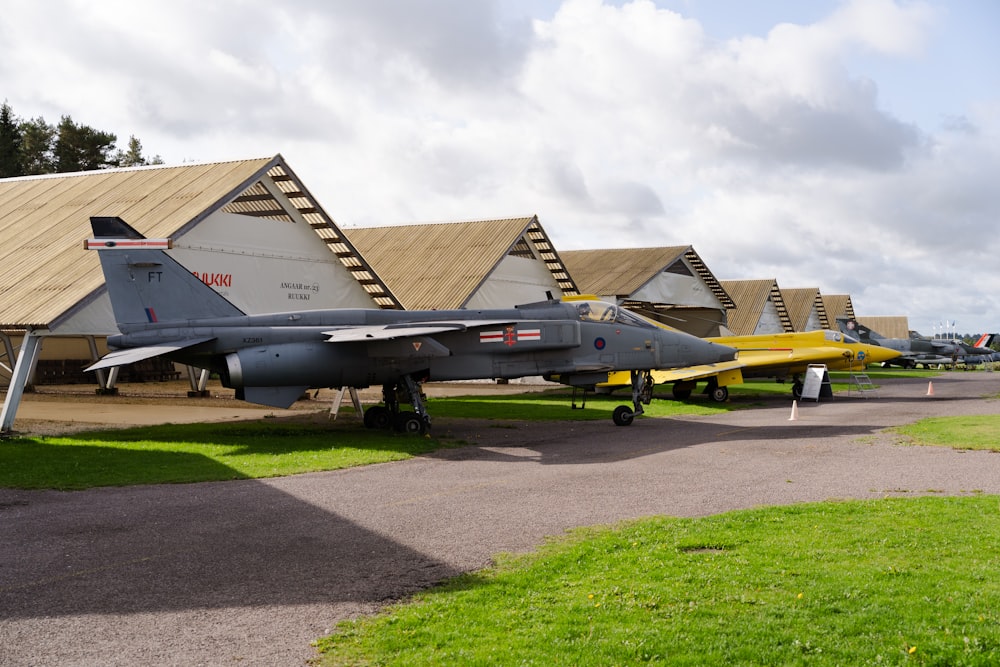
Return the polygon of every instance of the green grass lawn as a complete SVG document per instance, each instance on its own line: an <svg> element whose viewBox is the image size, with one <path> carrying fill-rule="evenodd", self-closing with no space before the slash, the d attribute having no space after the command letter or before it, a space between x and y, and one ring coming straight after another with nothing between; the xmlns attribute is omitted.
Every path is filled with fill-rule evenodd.
<svg viewBox="0 0 1000 667"><path fill-rule="evenodd" d="M615 527L580 530L568 538L547 544L534 555L504 558L495 569L463 576L375 616L340 625L334 634L318 642L322 665L820 665L996 665L1000 663L1000 506L997 497L963 497L825 503L750 510L696 519L656 518Z"/></svg>
<svg viewBox="0 0 1000 667"><path fill-rule="evenodd" d="M345 625L318 643L324 665L559 665L669 664L674 665L1000 665L1000 499L986 496L827 503L753 510L697 519L658 518L615 527L580 530L527 556L502 557L497 568L460 577L376 616ZM414 437L364 429L356 420L291 422L265 419L238 423L171 425L85 433L59 438L16 438L0 441L0 487L76 489L94 486L218 480L284 475L401 459L460 443L442 437ZM588 397L586 410L572 410L566 391L531 395L432 399L428 404L435 418L536 419L605 420L628 396ZM993 448L1000 439L1000 415L981 418L930 419L898 430L913 442ZM650 415L709 414L748 405L788 386L765 382L745 385L732 403L654 401Z"/></svg>
<svg viewBox="0 0 1000 667"><path fill-rule="evenodd" d="M356 421L332 423L281 423L260 420L236 423L165 425L80 433L64 437L16 438L0 441L0 487L80 489L98 486L193 482L278 476L348 467L402 459L450 445L439 439L406 436L390 432L367 430Z"/></svg>
<svg viewBox="0 0 1000 667"><path fill-rule="evenodd" d="M84 433L61 437L29 437L0 440L0 487L78 489L96 486L191 482L277 476L334 469L403 459L445 447L464 444L433 434L429 437L407 437L392 432L367 430L350 417L354 410L344 407L343 418L333 423L322 418L305 424L265 419L235 423L166 425ZM427 402L434 419L459 418L490 419L501 425L506 420L610 420L614 407L630 401L629 391L609 395L588 395L584 409L581 395L577 397L574 410L572 393L564 388L544 392L510 395L433 398ZM752 408L777 395L791 394L788 385L762 380L732 387L732 400L720 405L700 396L688 401L669 400L669 388L657 386L655 399L646 409L646 416L709 415L731 410ZM961 419L962 439L950 439L949 432L957 430L945 420L937 436L921 422L902 434L961 447L994 448L1000 440L1000 425L987 418L975 423ZM834 390L847 387L834 379ZM914 371L905 371L903 377L910 377ZM969 441L975 434L979 444Z"/></svg>
<svg viewBox="0 0 1000 667"><path fill-rule="evenodd" d="M346 407L336 423L322 419L299 423L265 419L234 423L174 424L79 433L62 437L23 437L0 440L0 487L78 489L98 486L190 482L279 476L400 460L441 448L463 444L442 436L418 437L365 428L350 415L354 411ZM569 392L510 396L439 398L427 402L433 418L466 418L536 420L611 420L612 409L623 402L622 397L588 396L585 409L573 409ZM680 414L712 414L728 409L724 406L655 401L648 412L652 417Z"/></svg>
<svg viewBox="0 0 1000 667"><path fill-rule="evenodd" d="M891 429L904 437L902 444L934 445L950 447L956 449L981 450L1000 452L1000 415L983 415L979 416L935 417L923 419L915 423Z"/></svg>

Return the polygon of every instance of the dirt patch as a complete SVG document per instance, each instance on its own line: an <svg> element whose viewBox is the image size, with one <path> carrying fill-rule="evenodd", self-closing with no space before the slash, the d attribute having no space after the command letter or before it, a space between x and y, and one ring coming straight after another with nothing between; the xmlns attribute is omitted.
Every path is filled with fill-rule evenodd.
<svg viewBox="0 0 1000 667"><path fill-rule="evenodd" d="M15 435L53 435L73 433L96 428L124 428L141 425L259 419L265 417L291 417L298 414L313 415L316 420L331 419L333 405L338 393L335 389L311 390L286 410L256 405L236 399L234 390L223 387L216 381L209 382L204 395L188 396L190 386L187 380L120 384L115 395L97 395L96 386L78 384L41 386L23 396L14 425ZM557 384L539 382L499 384L489 382L426 383L423 392L429 397L510 394L545 391L562 386ZM363 408L381 401L381 388L370 387L357 391ZM354 418L353 409L346 409L342 418ZM341 404L349 408L352 400L346 395Z"/></svg>

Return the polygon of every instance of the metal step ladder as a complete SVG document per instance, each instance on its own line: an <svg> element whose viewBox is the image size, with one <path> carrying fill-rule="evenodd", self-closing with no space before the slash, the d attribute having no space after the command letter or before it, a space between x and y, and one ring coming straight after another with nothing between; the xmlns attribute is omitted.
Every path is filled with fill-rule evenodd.
<svg viewBox="0 0 1000 667"><path fill-rule="evenodd" d="M852 393L857 393L866 399L870 395L878 396L878 390L865 372L857 373L851 372L849 377L848 392L849 397Z"/></svg>

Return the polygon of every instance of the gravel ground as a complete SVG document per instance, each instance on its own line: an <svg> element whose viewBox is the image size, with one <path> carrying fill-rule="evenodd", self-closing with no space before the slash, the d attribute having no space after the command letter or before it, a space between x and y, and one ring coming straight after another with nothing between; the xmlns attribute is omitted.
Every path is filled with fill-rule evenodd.
<svg viewBox="0 0 1000 667"><path fill-rule="evenodd" d="M77 492L0 490L0 665L302 665L314 654L310 641L328 632L336 621L357 616L458 573L484 567L498 551L526 551L569 528L651 515L700 516L744 507L843 498L983 493L1000 494L1000 455L901 445L883 428L934 415L996 414L1000 374L954 373L934 379L933 397L925 379L885 380L879 398L844 398L799 404L797 420L790 420L792 401L774 398L759 408L706 417L643 419L624 429L607 422L547 423L438 420L434 428L471 444L402 462L267 480L99 489Z"/></svg>

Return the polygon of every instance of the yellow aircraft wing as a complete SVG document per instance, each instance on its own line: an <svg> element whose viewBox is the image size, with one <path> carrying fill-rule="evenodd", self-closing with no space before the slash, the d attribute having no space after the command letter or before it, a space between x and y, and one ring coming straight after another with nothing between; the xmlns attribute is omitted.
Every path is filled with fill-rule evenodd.
<svg viewBox="0 0 1000 667"><path fill-rule="evenodd" d="M655 384L661 384L670 382L695 381L717 376L720 380L720 384L738 384L743 382L741 371L744 367L744 363L739 360L665 370L651 370ZM610 373L608 385L618 384L612 382L612 376L621 375L627 386L631 383L629 372Z"/></svg>
<svg viewBox="0 0 1000 667"><path fill-rule="evenodd" d="M772 377L783 378L802 374L810 364L824 364L832 370L862 368L868 364L886 361L899 355L896 351L881 347L863 344L834 331L820 330L809 332L776 334L772 335L714 337L707 340L739 349L739 357L732 362L651 372L656 384L675 383L675 395L682 396L690 390L698 380L715 378L715 386L723 388L729 385L742 383L745 377ZM609 373L608 382L597 386L611 388L630 385L630 375L626 373ZM723 390L718 396L724 396L729 393Z"/></svg>
<svg viewBox="0 0 1000 667"><path fill-rule="evenodd" d="M765 377L803 374L810 364L824 364L832 370L860 369L869 364L878 363L897 357L899 353L891 349L861 343L838 332L830 330L752 336L734 336L710 338L715 342L737 348L740 352L738 358L744 365L743 376L748 377L761 376Z"/></svg>

